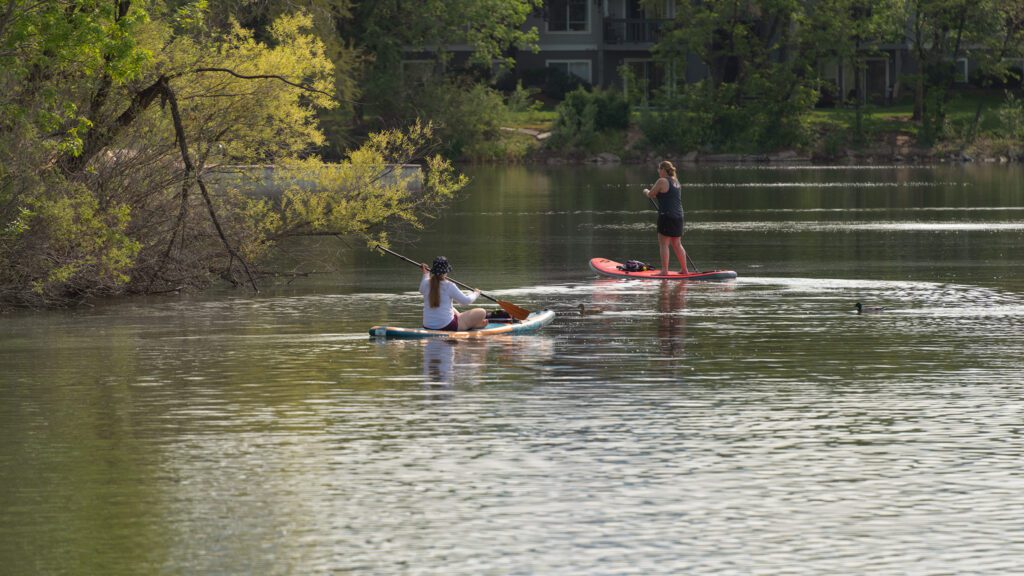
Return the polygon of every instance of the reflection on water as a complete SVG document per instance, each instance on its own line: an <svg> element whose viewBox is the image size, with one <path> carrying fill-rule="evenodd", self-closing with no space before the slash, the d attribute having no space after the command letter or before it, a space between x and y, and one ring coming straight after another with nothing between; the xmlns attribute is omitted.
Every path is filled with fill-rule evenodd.
<svg viewBox="0 0 1024 576"><path fill-rule="evenodd" d="M685 573L1015 573L1023 556L1020 483L1024 318L1020 215L1024 194L1019 172L886 168L687 170L687 210L694 223L685 243L697 263L735 268L740 278L730 283L649 282L598 277L586 267L591 256L655 260L652 213L626 183L644 181L649 171L623 168L592 170L487 169L475 173L474 189L418 244L401 250L421 260L443 252L459 263L459 279L531 310L554 308L557 319L536 335L465 341L375 342L365 335L372 324L418 326L422 316L415 269L371 254L349 253L343 271L265 290L103 303L80 310L8 315L0 327L0 559L11 574L608 573L676 574ZM743 185L801 180L835 186L780 187ZM882 314L856 315L857 301L887 308Z"/></svg>
<svg viewBox="0 0 1024 576"><path fill-rule="evenodd" d="M430 382L453 384L453 370L455 363L455 342L439 339L427 340L423 347L423 369L424 377ZM469 363L474 365L479 363Z"/></svg>
<svg viewBox="0 0 1024 576"><path fill-rule="evenodd" d="M450 387L459 384L473 385L479 383L489 363L488 359L489 353L500 346L501 336L494 341L460 341L441 339L428 339L421 343L423 358L423 374L426 384L438 384ZM503 356L491 354L491 357L500 358Z"/></svg>
<svg viewBox="0 0 1024 576"><path fill-rule="evenodd" d="M659 309L660 315L658 329L658 339L664 356L672 358L681 356L685 349L686 318L684 314L686 306L686 292L688 288L688 282L662 282L659 288Z"/></svg>

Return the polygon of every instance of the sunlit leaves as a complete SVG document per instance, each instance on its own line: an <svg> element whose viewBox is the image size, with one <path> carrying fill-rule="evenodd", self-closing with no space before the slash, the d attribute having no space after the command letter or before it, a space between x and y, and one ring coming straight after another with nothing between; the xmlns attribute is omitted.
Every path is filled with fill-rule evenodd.
<svg viewBox="0 0 1024 576"><path fill-rule="evenodd" d="M96 119L88 117L88 107L75 102L83 85L103 77L118 85L138 78L152 54L138 44L136 35L149 19L141 1L124 10L119 10L119 3L95 0L38 2L11 0L0 24L0 88L3 92L1 120L33 122L43 133L52 135L48 143L62 154L73 153L81 149L81 135Z"/></svg>
<svg viewBox="0 0 1024 576"><path fill-rule="evenodd" d="M304 12L276 14L253 29L231 19L211 19L206 0L167 4L136 1L14 3L26 10L0 23L0 107L0 303L52 304L91 294L201 287L220 271L231 277L234 264L259 261L283 237L305 234L338 234L383 240L394 231L418 227L466 183L445 160L430 154L435 143L432 126L422 124L373 136L338 165L323 164L315 154L325 143L317 113L336 107L336 65L323 39L325 19ZM274 165L291 187L281 203L254 198L243 187L198 187L215 165ZM310 9L325 3L343 9L347 0L309 0ZM414 162L424 169L393 169Z"/></svg>
<svg viewBox="0 0 1024 576"><path fill-rule="evenodd" d="M130 208L124 205L116 205L102 209L94 196L82 188L71 188L66 195L54 198L40 198L33 200L23 212L22 217L34 222L34 226L45 227L45 234L37 234L35 238L45 238L45 250L34 250L35 266L26 267L24 262L18 262L18 269L28 274L27 280L36 294L43 298L59 298L67 289L67 285L82 280L92 284L91 289L95 289L97 285L112 288L125 284L129 279L129 271L141 246L138 241L129 237L126 232L130 217ZM21 224L26 230L29 224Z"/></svg>
<svg viewBox="0 0 1024 576"><path fill-rule="evenodd" d="M338 164L323 164L313 160L297 161L278 171L278 181L289 184L283 199L283 230L286 235L325 233L355 236L386 244L388 232L406 227L415 229L422 227L423 220L447 202L468 183L466 177L455 172L450 162L436 155L424 154L433 137L433 128L428 124L417 123L404 130L393 130L372 134L366 143ZM408 164L415 160L422 160L423 166Z"/></svg>
<svg viewBox="0 0 1024 576"><path fill-rule="evenodd" d="M280 17L270 28L272 44L256 40L252 32L234 22L213 46L190 37L176 38L167 48L163 57L174 76L172 86L178 91L183 113L194 120L190 123L192 141L199 147L219 143L226 159L236 163L269 162L280 156L291 156L308 152L324 143L324 137L317 123L316 111L337 105L332 97L334 81L333 66L325 54L323 44L310 31L311 17L304 13ZM296 85L309 87L301 90Z"/></svg>

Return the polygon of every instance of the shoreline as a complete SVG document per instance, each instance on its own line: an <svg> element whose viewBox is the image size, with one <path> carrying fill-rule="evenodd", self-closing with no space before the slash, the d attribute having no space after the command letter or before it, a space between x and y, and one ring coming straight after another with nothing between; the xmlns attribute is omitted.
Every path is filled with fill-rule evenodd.
<svg viewBox="0 0 1024 576"><path fill-rule="evenodd" d="M518 163L537 165L641 165L668 159L680 165L694 166L705 165L780 166L893 165L918 166L959 164L1012 165L1024 163L1024 154L984 154L977 156L957 151L938 151L929 153L913 152L903 154L875 150L871 151L849 151L845 154L836 156L816 155L788 151L766 154L702 154L691 152L683 154L673 153L647 153L642 155L630 154L623 156L609 152L588 155L572 154L555 154L550 151L531 155ZM487 164L504 164L501 162L478 161L470 163Z"/></svg>
<svg viewBox="0 0 1024 576"><path fill-rule="evenodd" d="M627 133L621 142L606 141L585 151L551 146L550 131L503 127L502 131L510 137L528 141L525 148L511 154L497 154L491 157L466 158L461 161L478 164L591 165L616 164L646 164L666 159L685 165L814 165L922 165L951 164L1024 164L1024 144L1010 139L989 134L980 135L970 145L952 140L943 140L931 146L922 145L906 134L885 132L863 143L837 142L825 137L816 138L808 145L766 152L734 153L668 150L646 147L634 130Z"/></svg>

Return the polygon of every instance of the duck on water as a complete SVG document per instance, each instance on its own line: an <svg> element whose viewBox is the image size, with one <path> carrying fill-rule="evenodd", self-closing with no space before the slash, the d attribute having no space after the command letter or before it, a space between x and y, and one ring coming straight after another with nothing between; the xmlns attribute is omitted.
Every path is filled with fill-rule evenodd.
<svg viewBox="0 0 1024 576"><path fill-rule="evenodd" d="M885 310L885 308L876 306L863 306L861 302L857 302L853 307L857 310L857 314L868 314L879 313Z"/></svg>

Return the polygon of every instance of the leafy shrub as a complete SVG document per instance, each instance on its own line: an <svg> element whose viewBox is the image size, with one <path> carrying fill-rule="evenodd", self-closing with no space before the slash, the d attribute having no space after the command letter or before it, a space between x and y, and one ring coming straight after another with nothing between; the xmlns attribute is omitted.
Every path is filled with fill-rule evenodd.
<svg viewBox="0 0 1024 576"><path fill-rule="evenodd" d="M735 84L723 84L713 88L702 82L688 86L681 94L673 95L661 94L656 102L657 106L641 115L639 126L650 146L675 151L686 151L698 149L708 151L754 152L806 145L809 140L809 131L805 117L817 97L817 91L810 89L796 89L787 98L780 94L773 94L770 87L762 87L758 97L738 97Z"/></svg>
<svg viewBox="0 0 1024 576"><path fill-rule="evenodd" d="M50 185L61 187L58 194L52 188L27 200L19 215L5 226L2 252L10 264L0 275L0 284L6 300L26 305L44 305L63 302L91 293L110 293L118 290L129 282L131 268L141 247L140 243L126 234L130 217L130 207L120 204L101 209L98 201L83 185L55 182ZM18 290L26 286L28 291Z"/></svg>
<svg viewBox="0 0 1024 576"><path fill-rule="evenodd" d="M630 107L619 92L598 90L591 92L582 87L566 95L565 99L557 108L557 117L551 140L553 146L571 148L589 149L596 143L598 134L612 130L624 130L629 126Z"/></svg>
<svg viewBox="0 0 1024 576"><path fill-rule="evenodd" d="M525 87L538 87L545 96L554 100L563 100L567 94L580 88L590 89L591 85L573 74L569 74L554 68L544 68L524 71L521 79Z"/></svg>
<svg viewBox="0 0 1024 576"><path fill-rule="evenodd" d="M409 114L430 121L435 125L437 138L444 143L446 156L464 157L468 149L480 142L496 138L508 112L500 92L480 84L466 85L456 80L442 79L427 84L412 97Z"/></svg>
<svg viewBox="0 0 1024 576"><path fill-rule="evenodd" d="M1020 140L1024 139L1024 100L1015 97L1012 92L1006 91L1006 100L1003 105L996 111L1002 125L1001 130L1004 135L1010 138Z"/></svg>
<svg viewBox="0 0 1024 576"><path fill-rule="evenodd" d="M541 102L535 100L534 96L539 93L539 89L535 88L524 88L521 81L517 81L515 88L507 97L506 106L509 112L514 113L518 113L531 112L537 110L542 106Z"/></svg>

